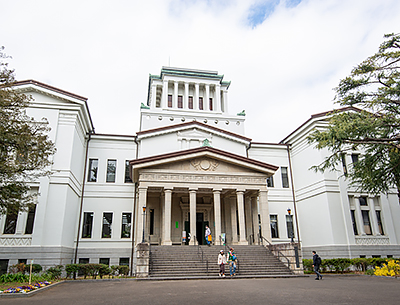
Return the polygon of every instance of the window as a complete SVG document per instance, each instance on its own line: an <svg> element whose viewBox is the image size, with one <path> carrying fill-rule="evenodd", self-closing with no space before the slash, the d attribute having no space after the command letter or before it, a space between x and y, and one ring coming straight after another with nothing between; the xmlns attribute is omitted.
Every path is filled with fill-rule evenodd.
<svg viewBox="0 0 400 305"><path fill-rule="evenodd" d="M362 215L364 227L364 230L367 235L372 235L371 227L370 223L369 212L368 210L362 210Z"/></svg>
<svg viewBox="0 0 400 305"><path fill-rule="evenodd" d="M211 98L209 98L209 110L212 111L213 109L213 99Z"/></svg>
<svg viewBox="0 0 400 305"><path fill-rule="evenodd" d="M287 234L288 239L289 238L293 237L294 239L294 234L293 219L293 215L286 215Z"/></svg>
<svg viewBox="0 0 400 305"><path fill-rule="evenodd" d="M82 234L82 238L91 238L92 232L93 216L93 212L85 212L84 214L83 227Z"/></svg>
<svg viewBox="0 0 400 305"><path fill-rule="evenodd" d="M79 264L89 264L89 258L79 258Z"/></svg>
<svg viewBox="0 0 400 305"><path fill-rule="evenodd" d="M271 234L271 238L279 238L278 227L278 222L277 215L270 215Z"/></svg>
<svg viewBox="0 0 400 305"><path fill-rule="evenodd" d="M96 182L97 180L98 163L98 159L89 159L89 169L88 178L88 182Z"/></svg>
<svg viewBox="0 0 400 305"><path fill-rule="evenodd" d="M178 108L183 108L183 97L182 96L178 96Z"/></svg>
<svg viewBox="0 0 400 305"><path fill-rule="evenodd" d="M360 206L368 206L367 201L367 197L359 197Z"/></svg>
<svg viewBox="0 0 400 305"><path fill-rule="evenodd" d="M99 258L99 264L103 264L109 266L110 264L110 258Z"/></svg>
<svg viewBox="0 0 400 305"><path fill-rule="evenodd" d="M119 260L119 264L120 266L125 265L129 266L129 258L120 258Z"/></svg>
<svg viewBox="0 0 400 305"><path fill-rule="evenodd" d="M150 209L150 235L154 235L154 209Z"/></svg>
<svg viewBox="0 0 400 305"><path fill-rule="evenodd" d="M124 182L127 183L132 183L132 180L130 176L130 169L129 160L126 160L125 163L125 178Z"/></svg>
<svg viewBox="0 0 400 305"><path fill-rule="evenodd" d="M113 213L103 213L103 221L102 234L102 238L111 238L112 228L112 221Z"/></svg>
<svg viewBox="0 0 400 305"><path fill-rule="evenodd" d="M27 265L27 259L18 259L18 264L24 263L23 264Z"/></svg>
<svg viewBox="0 0 400 305"><path fill-rule="evenodd" d="M267 187L274 187L274 183L273 176L269 176L271 177L268 177L266 181L267 181Z"/></svg>
<svg viewBox="0 0 400 305"><path fill-rule="evenodd" d="M345 154L341 154L341 155L343 170L344 175L347 176L347 167L345 158Z"/></svg>
<svg viewBox="0 0 400 305"><path fill-rule="evenodd" d="M285 188L289 188L289 184L288 177L287 167L281 167L282 184L282 187Z"/></svg>
<svg viewBox="0 0 400 305"><path fill-rule="evenodd" d="M172 108L172 95L168 95L168 107L171 108Z"/></svg>
<svg viewBox="0 0 400 305"><path fill-rule="evenodd" d="M354 234L357 235L358 235L358 231L355 217L355 210L351 210L351 217L353 229Z"/></svg>
<svg viewBox="0 0 400 305"><path fill-rule="evenodd" d="M199 97L199 110L203 110L203 97Z"/></svg>
<svg viewBox="0 0 400 305"><path fill-rule="evenodd" d="M0 259L0 275L5 274L7 273L8 269L8 267L9 259Z"/></svg>
<svg viewBox="0 0 400 305"><path fill-rule="evenodd" d="M107 171L106 182L115 182L116 170L116 164L117 160L107 160Z"/></svg>
<svg viewBox="0 0 400 305"><path fill-rule="evenodd" d="M188 99L188 107L189 109L193 109L193 96L189 96Z"/></svg>
<svg viewBox="0 0 400 305"><path fill-rule="evenodd" d="M25 234L32 234L33 230L33 228L35 216L36 205L33 205L33 206L29 208L29 212L28 212L26 225L25 230Z"/></svg>
<svg viewBox="0 0 400 305"><path fill-rule="evenodd" d="M359 155L357 154L353 154L351 155L352 161L353 164L357 163L359 159Z"/></svg>
<svg viewBox="0 0 400 305"><path fill-rule="evenodd" d="M130 238L131 232L131 213L123 213L122 216L122 223L121 234L121 238Z"/></svg>
<svg viewBox="0 0 400 305"><path fill-rule="evenodd" d="M15 234L17 222L18 216L18 212L9 212L8 214L7 212L6 219L3 234Z"/></svg>
<svg viewBox="0 0 400 305"><path fill-rule="evenodd" d="M385 235L384 234L383 226L381 216L381 212L382 211L378 210L376 211L377 221L379 232L381 235Z"/></svg>

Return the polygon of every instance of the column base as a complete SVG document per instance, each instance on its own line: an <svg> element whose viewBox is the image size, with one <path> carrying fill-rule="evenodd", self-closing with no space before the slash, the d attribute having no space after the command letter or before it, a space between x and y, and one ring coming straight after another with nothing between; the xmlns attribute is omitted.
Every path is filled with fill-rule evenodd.
<svg viewBox="0 0 400 305"><path fill-rule="evenodd" d="M163 241L162 240L161 245L172 245L172 241Z"/></svg>
<svg viewBox="0 0 400 305"><path fill-rule="evenodd" d="M249 244L247 240L243 240L245 241L240 241L236 244L239 245L248 245Z"/></svg>

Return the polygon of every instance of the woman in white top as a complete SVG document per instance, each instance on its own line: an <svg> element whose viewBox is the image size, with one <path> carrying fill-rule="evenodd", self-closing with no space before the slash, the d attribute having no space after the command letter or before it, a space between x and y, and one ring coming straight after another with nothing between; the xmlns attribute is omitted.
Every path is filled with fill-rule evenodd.
<svg viewBox="0 0 400 305"><path fill-rule="evenodd" d="M218 256L218 264L220 267L219 276L221 277L225 277L225 264L227 263L227 259L225 255L223 250L220 250L220 252Z"/></svg>

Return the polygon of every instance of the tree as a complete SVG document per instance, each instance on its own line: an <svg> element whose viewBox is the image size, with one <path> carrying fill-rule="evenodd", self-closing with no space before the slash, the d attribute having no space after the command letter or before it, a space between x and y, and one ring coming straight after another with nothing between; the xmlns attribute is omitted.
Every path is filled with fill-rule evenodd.
<svg viewBox="0 0 400 305"><path fill-rule="evenodd" d="M50 174L49 166L53 163L50 158L55 152L55 148L52 142L48 137L49 128L48 121L44 118L38 122L26 114L26 110L33 98L18 91L15 86L15 82L14 70L9 69L7 61L9 57L3 52L5 47L0 47L0 214L6 213L15 215L18 211L25 210L34 203L35 194L31 193L29 183L38 178Z"/></svg>
<svg viewBox="0 0 400 305"><path fill-rule="evenodd" d="M329 124L326 129L313 132L308 139L310 143L316 143L316 149L328 148L331 154L320 164L312 168L318 171L334 170L341 164L343 155L347 152L361 151L360 159L354 163L345 175L350 180L350 185L355 186L358 190L376 194L381 192L386 193L393 187L400 189L400 77L400 34L389 34L384 36L384 41L380 46L377 53L369 57L352 70L350 76L340 81L336 90L335 103L346 108L332 112L328 119Z"/></svg>

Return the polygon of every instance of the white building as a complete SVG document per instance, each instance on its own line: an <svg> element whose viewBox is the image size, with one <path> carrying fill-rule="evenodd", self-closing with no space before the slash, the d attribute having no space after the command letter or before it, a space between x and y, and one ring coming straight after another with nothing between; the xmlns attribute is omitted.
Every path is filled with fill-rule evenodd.
<svg viewBox="0 0 400 305"><path fill-rule="evenodd" d="M290 242L292 232L295 241L300 241L304 257L311 257L310 250L315 250L325 257L400 256L400 208L396 189L387 195L373 196L350 189L343 177L343 171L318 173L308 170L312 166L318 164L328 155L328 151L317 151L305 139L316 128L324 128L326 113L314 115L280 143L256 143L244 135L245 113L234 115L228 113L228 93L230 82L226 82L217 72L163 67L159 75L150 75L147 105L141 105L140 129L135 136L95 134L86 98L34 81L17 82L18 89L35 97L27 114L36 118L47 117L51 127L50 138L55 142L57 149L52 167L54 174L32 185L32 191L39 193L36 209L16 215L3 215L0 219L0 263L3 269L19 262L33 259L37 263L47 266L77 262L116 264L135 264L135 246L144 240L153 244L169 245L182 244L183 231L192 233L190 243L204 243L204 225L209 225L217 243L224 232L229 245L257 243L259 233L274 244ZM358 152L346 156L344 167L350 168Z"/></svg>

